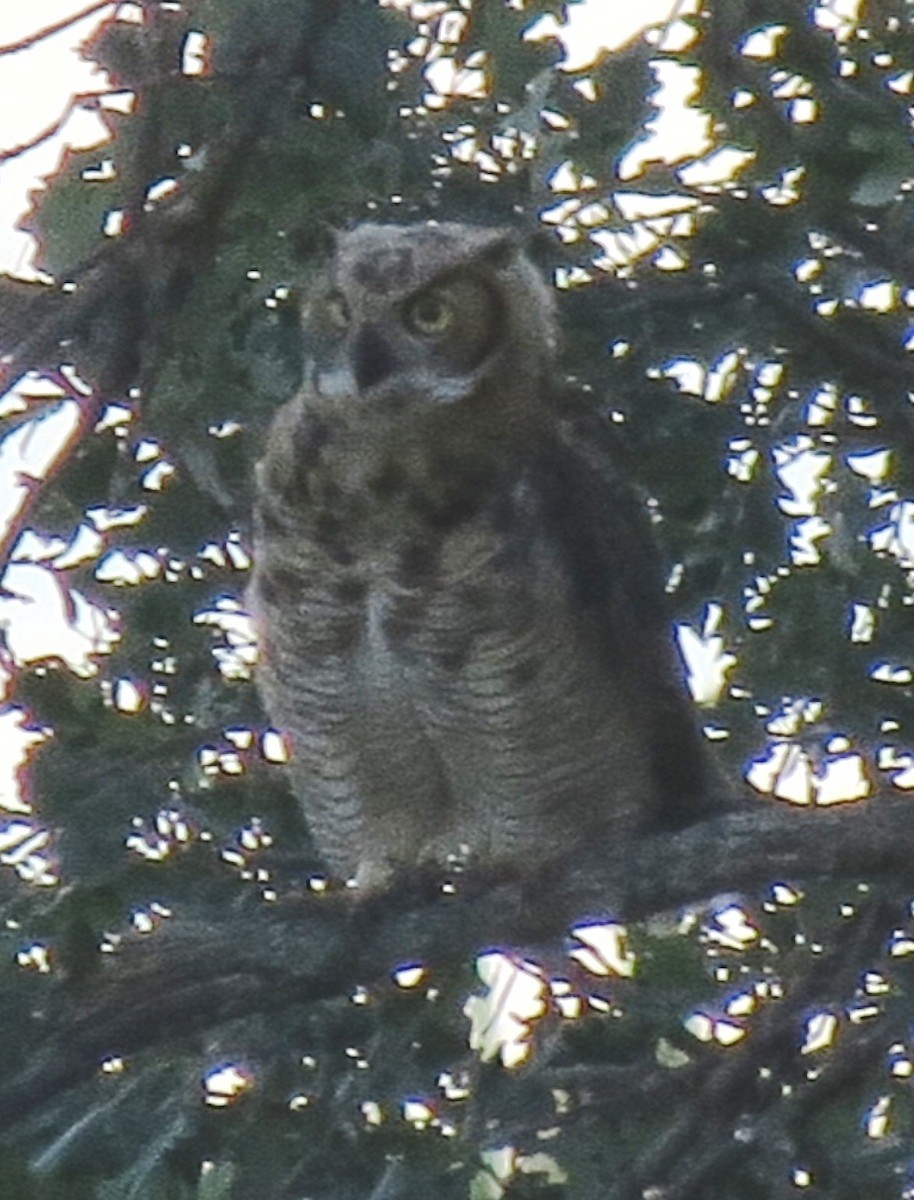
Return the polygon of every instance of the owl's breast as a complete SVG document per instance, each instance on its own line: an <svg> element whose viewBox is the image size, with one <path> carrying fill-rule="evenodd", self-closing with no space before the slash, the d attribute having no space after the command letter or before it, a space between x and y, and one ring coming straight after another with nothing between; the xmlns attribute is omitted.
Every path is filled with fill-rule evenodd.
<svg viewBox="0 0 914 1200"><path fill-rule="evenodd" d="M478 859L533 862L550 856L554 847L601 832L631 829L654 801L645 740L634 716L629 677L615 676L592 612L584 612L566 550L544 519L541 490L531 469L462 475L459 460L444 475L374 448L358 458L358 439L342 439L321 454L271 515L269 493L263 497L254 590L267 645L259 683L269 712L292 734L295 788L326 852L339 869L360 870L351 846L363 862L374 844L389 858L442 860L466 845Z"/></svg>
<svg viewBox="0 0 914 1200"><path fill-rule="evenodd" d="M415 726L436 750L454 807L454 829L460 840L486 857L538 858L548 855L550 835L568 842L577 826L582 837L596 828L631 829L653 800L645 743L633 711L627 678L614 677L593 623L582 611L562 553L529 515L529 498L518 482L512 507L502 495L498 504L439 537L423 556L416 545L402 561L411 567L383 584L368 618L372 661L381 667L377 674L407 698Z"/></svg>

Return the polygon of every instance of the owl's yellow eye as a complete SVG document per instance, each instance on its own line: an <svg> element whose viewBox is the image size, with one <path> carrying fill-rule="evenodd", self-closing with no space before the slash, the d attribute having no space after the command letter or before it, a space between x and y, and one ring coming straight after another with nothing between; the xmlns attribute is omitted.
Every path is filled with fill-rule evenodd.
<svg viewBox="0 0 914 1200"><path fill-rule="evenodd" d="M334 292L327 297L324 309L326 320L332 328L341 332L346 330L350 323L350 314L348 305L342 293Z"/></svg>
<svg viewBox="0 0 914 1200"><path fill-rule="evenodd" d="M438 292L429 292L418 297L410 304L406 314L407 322L414 331L424 336L434 336L442 333L451 325L454 314L453 306Z"/></svg>

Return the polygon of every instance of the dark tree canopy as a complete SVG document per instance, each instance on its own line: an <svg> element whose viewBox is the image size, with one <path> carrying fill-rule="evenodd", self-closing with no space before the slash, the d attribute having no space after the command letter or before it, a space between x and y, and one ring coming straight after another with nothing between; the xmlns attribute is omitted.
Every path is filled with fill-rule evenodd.
<svg viewBox="0 0 914 1200"><path fill-rule="evenodd" d="M109 10L83 51L109 74L108 144L67 156L26 217L45 282L0 277L0 449L18 463L0 603L1 764L0 1193L35 1200L351 1200L403 1197L706 1200L802 1195L895 1200L914 1196L910 861L914 659L914 297L913 14L905 0L816 5L795 0L712 0L678 5L669 22L573 71L555 38L526 36L544 15L568 16L559 0L141 0ZM733 789L734 811L678 832L592 852L545 879L431 878L362 904L321 879L250 680L254 653L244 615L253 467L270 414L295 391L301 369L296 302L335 231L362 220L502 223L526 233L558 290L567 371L611 420L668 562L674 612L728 668L705 723ZM710 140L700 159L627 165L657 116L658 78L688 69ZM39 595L78 632L42 659L21 638L25 598ZM507 1038L501 1021L526 997L532 1004Z"/></svg>

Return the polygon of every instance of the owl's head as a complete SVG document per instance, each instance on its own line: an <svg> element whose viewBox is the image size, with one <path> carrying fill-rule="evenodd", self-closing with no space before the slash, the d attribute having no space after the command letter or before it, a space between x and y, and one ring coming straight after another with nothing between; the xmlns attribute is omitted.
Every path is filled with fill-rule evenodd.
<svg viewBox="0 0 914 1200"><path fill-rule="evenodd" d="M326 399L362 397L371 402L397 396L452 405L474 394L482 383L494 379L531 382L551 366L557 349L553 294L523 251L519 237L507 230L445 223L404 226L364 224L340 236L326 274L310 296L303 315L311 388Z"/></svg>

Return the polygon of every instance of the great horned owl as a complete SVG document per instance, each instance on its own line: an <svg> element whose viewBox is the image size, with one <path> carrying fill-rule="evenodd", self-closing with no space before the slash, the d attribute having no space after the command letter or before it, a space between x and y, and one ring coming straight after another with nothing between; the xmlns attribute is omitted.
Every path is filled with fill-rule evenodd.
<svg viewBox="0 0 914 1200"><path fill-rule="evenodd" d="M708 781L704 748L673 650L660 573L638 506L616 473L587 405L569 396L556 377L557 330L552 293L510 231L443 223L400 227L365 224L341 236L328 270L307 301L304 323L308 364L304 387L276 416L259 470L251 605L261 633L259 685L269 715L290 736L292 781L318 848L333 872L375 888L406 867L463 853L479 864L530 868L586 844L689 818L705 806Z"/></svg>

